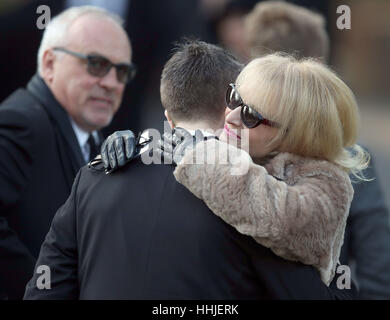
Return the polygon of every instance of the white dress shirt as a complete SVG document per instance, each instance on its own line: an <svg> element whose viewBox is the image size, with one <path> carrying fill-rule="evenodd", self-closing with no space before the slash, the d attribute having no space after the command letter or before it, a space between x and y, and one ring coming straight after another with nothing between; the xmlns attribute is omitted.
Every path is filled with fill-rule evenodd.
<svg viewBox="0 0 390 320"><path fill-rule="evenodd" d="M86 163L89 162L90 151L90 147L88 143L88 139L90 134L82 129L70 118L70 121L73 129L75 133L77 139L84 158ZM93 131L92 134L96 144L99 145L100 140L97 131Z"/></svg>

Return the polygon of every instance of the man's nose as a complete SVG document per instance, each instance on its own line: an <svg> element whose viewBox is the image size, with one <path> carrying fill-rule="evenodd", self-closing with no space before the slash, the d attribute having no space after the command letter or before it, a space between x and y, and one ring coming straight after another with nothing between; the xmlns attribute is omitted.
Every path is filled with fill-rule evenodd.
<svg viewBox="0 0 390 320"><path fill-rule="evenodd" d="M237 107L236 109L232 110L226 107L225 114L226 123L230 124L236 127L241 127L242 125L240 114L241 112L241 107ZM230 111L227 111L228 110Z"/></svg>
<svg viewBox="0 0 390 320"><path fill-rule="evenodd" d="M118 81L116 71L117 70L113 67L111 67L109 71L105 76L101 78L99 82L101 86L107 89L112 90L117 88L117 87L122 85L122 83Z"/></svg>

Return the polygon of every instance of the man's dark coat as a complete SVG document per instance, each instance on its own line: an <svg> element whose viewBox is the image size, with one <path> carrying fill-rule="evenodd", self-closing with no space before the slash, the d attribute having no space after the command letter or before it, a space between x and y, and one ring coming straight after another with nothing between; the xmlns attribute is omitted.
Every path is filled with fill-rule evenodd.
<svg viewBox="0 0 390 320"><path fill-rule="evenodd" d="M11 299L22 298L26 284L32 276L36 259L39 253L40 247L49 229L53 217L58 208L64 203L69 195L73 181L80 167L85 163L68 115L55 99L50 90L39 76L35 75L29 83L26 89L20 89L16 91L0 105L0 297Z"/></svg>

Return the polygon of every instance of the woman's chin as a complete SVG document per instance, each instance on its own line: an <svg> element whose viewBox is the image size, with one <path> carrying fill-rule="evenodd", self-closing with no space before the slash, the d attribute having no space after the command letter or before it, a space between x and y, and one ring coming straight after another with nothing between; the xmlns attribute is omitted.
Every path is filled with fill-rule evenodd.
<svg viewBox="0 0 390 320"><path fill-rule="evenodd" d="M226 131L224 131L220 134L219 139L219 140L234 146L238 148L240 148L241 142L238 138L232 135L227 134Z"/></svg>

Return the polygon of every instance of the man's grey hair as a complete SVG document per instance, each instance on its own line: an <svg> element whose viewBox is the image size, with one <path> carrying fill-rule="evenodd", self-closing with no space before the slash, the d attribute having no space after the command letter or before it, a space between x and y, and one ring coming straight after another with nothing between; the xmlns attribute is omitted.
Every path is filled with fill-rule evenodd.
<svg viewBox="0 0 390 320"><path fill-rule="evenodd" d="M90 14L102 17L110 20L123 28L123 20L119 16L104 9L94 6L81 6L77 7L72 7L64 11L52 19L46 27L39 47L37 60L38 72L42 77L42 61L45 50L58 46L66 46L69 40L67 37L67 32L75 20L82 16Z"/></svg>

